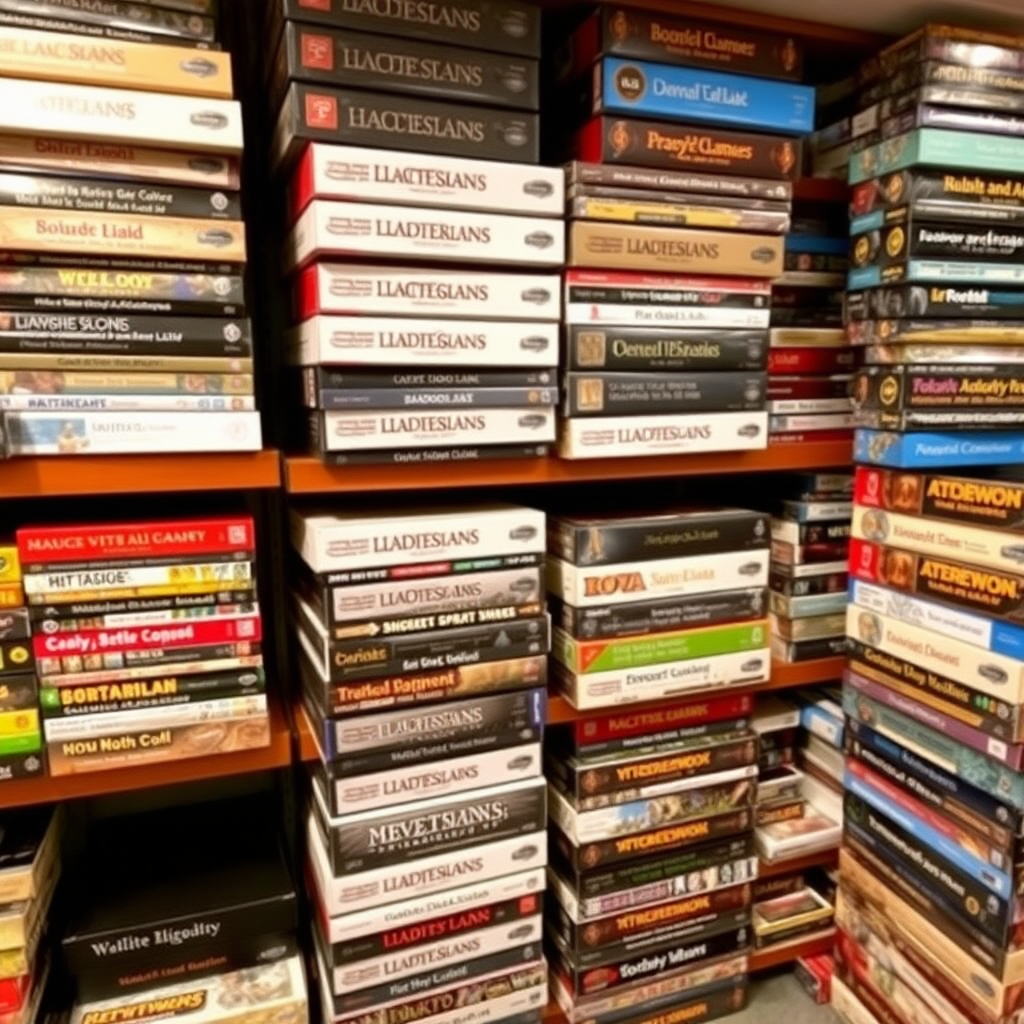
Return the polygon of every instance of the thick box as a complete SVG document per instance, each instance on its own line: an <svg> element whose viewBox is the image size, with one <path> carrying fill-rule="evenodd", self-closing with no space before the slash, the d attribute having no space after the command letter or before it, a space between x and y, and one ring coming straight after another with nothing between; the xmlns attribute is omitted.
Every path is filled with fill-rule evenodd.
<svg viewBox="0 0 1024 1024"><path fill-rule="evenodd" d="M575 459L764 449L767 444L768 412L678 414L567 420L562 423L559 441L559 453L564 458Z"/></svg>
<svg viewBox="0 0 1024 1024"><path fill-rule="evenodd" d="M351 30L351 23L338 29L286 22L269 83L273 96L279 99L291 81L301 80L330 85L434 97L447 101L472 103L532 111L539 109L539 61L406 38L368 34Z"/></svg>
<svg viewBox="0 0 1024 1024"><path fill-rule="evenodd" d="M318 314L464 318L475 319L558 321L561 314L561 280L555 275L498 273L367 266L319 262L300 273L296 279L295 305L298 319L303 320Z"/></svg>
<svg viewBox="0 0 1024 1024"><path fill-rule="evenodd" d="M876 430L858 429L854 436L854 461L899 469L936 469L972 466L996 466L1024 462L1024 432L918 432L906 434Z"/></svg>
<svg viewBox="0 0 1024 1024"><path fill-rule="evenodd" d="M311 414L317 450L333 451L520 443L543 444L555 440L556 414L552 407L524 411L520 409L476 409L470 412L420 412L405 410L390 412L325 412Z"/></svg>
<svg viewBox="0 0 1024 1024"><path fill-rule="evenodd" d="M171 45L171 39L180 38L193 44L213 42L216 36L214 18L206 16L212 14L212 4L199 0L167 0L157 8L147 3L133 3L122 0L106 0L100 9L82 0L3 0L0 11L7 12L12 18L17 15L36 17L104 28L113 25L124 31L151 34L155 37L166 36L171 38L156 40Z"/></svg>
<svg viewBox="0 0 1024 1024"><path fill-rule="evenodd" d="M694 193L733 199L773 200L788 203L792 200L793 185L786 181L716 175L610 164L573 161L565 166L566 189L609 187L625 190L651 190L663 193Z"/></svg>
<svg viewBox="0 0 1024 1024"><path fill-rule="evenodd" d="M426 8L354 3L350 0L271 0L271 17L276 20L285 19L308 23L329 25L402 37L411 37L477 49L540 57L540 10L535 4L508 0L442 0Z"/></svg>
<svg viewBox="0 0 1024 1024"><path fill-rule="evenodd" d="M762 331L663 328L655 327L614 327L571 325L566 330L566 366L572 370L604 369L614 371L755 371L764 369L767 362L767 334Z"/></svg>
<svg viewBox="0 0 1024 1024"><path fill-rule="evenodd" d="M746 278L717 278L643 273L568 269L565 273L565 319L568 326L614 325L658 327L663 329L687 327L706 329L712 328L759 329L769 327L771 288L770 282Z"/></svg>
<svg viewBox="0 0 1024 1024"><path fill-rule="evenodd" d="M766 406L767 375L761 374L723 373L642 375L638 373L597 373L571 372L564 376L565 399L562 414L571 417L633 415L700 412L763 411Z"/></svg>
<svg viewBox="0 0 1024 1024"><path fill-rule="evenodd" d="M0 128L6 133L37 134L61 138L94 135L111 142L141 143L197 151L236 154L243 150L241 106L236 101L167 95L156 93L22 80L0 79L5 100L0 115Z"/></svg>
<svg viewBox="0 0 1024 1024"><path fill-rule="evenodd" d="M588 69L597 57L605 55L660 61L667 64L711 68L722 71L798 81L802 78L803 50L801 43L792 37L760 31L737 24L718 24L660 11L656 13L608 4L603 5L576 30L569 42L566 63L574 76Z"/></svg>
<svg viewBox="0 0 1024 1024"><path fill-rule="evenodd" d="M615 57L604 57L595 62L585 96L589 114L631 115L659 119L704 122L798 135L809 133L814 127L814 88L793 83L775 82L713 71L701 70Z"/></svg>
<svg viewBox="0 0 1024 1024"><path fill-rule="evenodd" d="M305 83L292 83L285 95L275 129L271 152L274 166L293 164L307 142L317 141L369 147L417 151L432 154L533 164L539 163L539 115L381 93L340 89Z"/></svg>
<svg viewBox="0 0 1024 1024"><path fill-rule="evenodd" d="M1024 288L1001 288L997 290L980 285L957 287L942 285L894 285L847 293L844 305L847 321L884 321L892 319L921 318L943 320L962 319L1024 319ZM925 330L926 323L917 320ZM951 333L950 340L956 340Z"/></svg>
<svg viewBox="0 0 1024 1024"><path fill-rule="evenodd" d="M800 176L801 150L799 141L774 136L735 132L707 127L702 128L631 118L595 117L580 130L572 141L572 155L575 159L600 164L625 164L657 169L711 172L792 181Z"/></svg>
<svg viewBox="0 0 1024 1024"><path fill-rule="evenodd" d="M332 375L320 368L306 367L301 383L303 404L307 407L328 410L369 409L378 411L386 409L495 408L509 409L554 406L558 399L558 388L548 383L555 377L554 371L542 371L537 375L546 379L518 382L504 387L500 381L477 380L478 386L456 386L454 375L434 374L436 383L425 378L429 375L408 375L413 379L394 388L362 386L360 381L345 374Z"/></svg>
<svg viewBox="0 0 1024 1024"><path fill-rule="evenodd" d="M307 147L294 173L290 188L291 215L296 218L313 199L341 200L486 211L537 216L562 217L564 206L564 174L560 169L412 153L313 143Z"/></svg>
<svg viewBox="0 0 1024 1024"><path fill-rule="evenodd" d="M315 258L346 256L378 258L418 259L469 263L559 267L564 261L564 231L560 222L544 219L471 212L460 212L317 200L309 205L294 226L284 246L283 269L293 272Z"/></svg>
<svg viewBox="0 0 1024 1024"><path fill-rule="evenodd" d="M567 264L574 267L621 269L675 273L725 275L756 277L776 277L782 272L783 244L778 236L733 233L575 221L569 225Z"/></svg>
<svg viewBox="0 0 1024 1024"><path fill-rule="evenodd" d="M714 196L694 196L682 195L677 198L670 194L611 189L603 191L612 194L595 194L591 191L570 196L567 206L568 219L598 220L645 225L724 229L781 234L789 229L791 221L789 210L760 209L755 206L757 200L732 200Z"/></svg>
<svg viewBox="0 0 1024 1024"><path fill-rule="evenodd" d="M163 46L110 39L93 42L78 35L64 34L0 25L0 73L7 77L141 90L150 92L230 99L233 93L230 54L209 50L189 53L176 46Z"/></svg>

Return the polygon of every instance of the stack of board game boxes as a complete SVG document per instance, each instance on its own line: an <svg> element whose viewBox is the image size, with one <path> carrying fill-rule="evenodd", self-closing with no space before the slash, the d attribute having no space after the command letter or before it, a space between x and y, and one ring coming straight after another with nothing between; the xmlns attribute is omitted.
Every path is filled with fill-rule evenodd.
<svg viewBox="0 0 1024 1024"><path fill-rule="evenodd" d="M853 476L847 472L799 474L779 482L780 497L772 505L770 600L773 658L787 662L815 660L845 653L845 615Z"/></svg>
<svg viewBox="0 0 1024 1024"><path fill-rule="evenodd" d="M701 700L625 711L549 727L545 748L552 816L546 935L553 995L569 1023L615 1021L631 1024L659 1020L667 1011L684 1019L710 1020L740 1010L746 1001L752 889L758 866L753 839L753 813L757 774L757 739L750 727L753 697L722 695Z"/></svg>
<svg viewBox="0 0 1024 1024"><path fill-rule="evenodd" d="M270 733L261 648L262 625L256 594L254 523L250 517L21 528L16 535L32 629L32 650L38 675L43 737L49 775L65 775L105 769L128 771L136 765L240 751L269 745Z"/></svg>
<svg viewBox="0 0 1024 1024"><path fill-rule="evenodd" d="M793 497L782 497L775 503L771 523L771 584L770 605L773 657L780 661L799 662L836 656L845 653L845 623L848 551L850 534L852 475L848 473L824 473L795 477L779 486Z"/></svg>
<svg viewBox="0 0 1024 1024"><path fill-rule="evenodd" d="M799 169L799 136L813 128L814 90L798 84L802 59L795 41L736 27L697 23L687 18L606 5L576 27L559 62L558 103L565 121L582 128L554 154L578 158L569 171L566 297L570 355L559 451L568 458L764 448L768 424L763 339L769 316L771 280L783 271L783 236L790 226L791 180ZM735 128L758 129L780 134L745 134Z"/></svg>
<svg viewBox="0 0 1024 1024"><path fill-rule="evenodd" d="M852 441L852 411L848 385L855 356L843 329L843 301L848 265L848 212L844 203L808 201L795 206L792 230L786 239L785 271L773 286L768 370L769 436L774 443L799 443L805 441Z"/></svg>
<svg viewBox="0 0 1024 1024"><path fill-rule="evenodd" d="M39 709L39 693L32 645L30 612L27 607L17 546L13 543L0 545L0 724L0 782L36 776L44 771L43 738Z"/></svg>
<svg viewBox="0 0 1024 1024"><path fill-rule="evenodd" d="M62 983L54 988L55 1010L70 1010L72 1024L87 1024L100 1020L139 1020L162 1016L184 1016L200 1024L245 1020L272 1020L280 1024L307 1024L307 986L297 939L296 895L276 833L275 808L262 798L240 797L232 801L190 805L91 822L82 831L64 891L69 921L61 939Z"/></svg>
<svg viewBox="0 0 1024 1024"><path fill-rule="evenodd" d="M547 974L541 949L547 810L540 748L545 720L549 625L543 602L544 513L514 506L490 506L447 512L333 516L292 511L292 538L297 553L294 598L304 705L320 755L312 773L307 823L306 883L315 909L315 965L326 1018L353 1024L380 1019L451 1024L478 1019L538 1024L547 1001Z"/></svg>
<svg viewBox="0 0 1024 1024"><path fill-rule="evenodd" d="M246 250L238 188L242 133L240 105L232 100L231 56L215 49L211 3L195 3L190 12L125 3L83 4L49 0L41 3L5 3L0 14L0 211L6 267L0 273L0 396L9 455L89 454L259 449L262 440L255 406L251 326L244 317L243 274Z"/></svg>
<svg viewBox="0 0 1024 1024"><path fill-rule="evenodd" d="M1020 845L1024 807L1024 650L1019 620L1022 485L1001 478L1020 475L1024 405L1019 394L1020 292L1020 197L1021 121L1013 114L1024 78L1023 40L932 25L884 50L878 62L890 118L880 125L885 141L852 157L849 174L854 187L849 308L851 337L864 348L867 366L855 379L858 432L850 565L849 664L843 695L847 750L834 1003L851 1008L847 1019L886 1019L893 1002L907 1007L906 1017L1011 1021L1021 1012ZM879 992L877 964L898 965Z"/></svg>
<svg viewBox="0 0 1024 1024"><path fill-rule="evenodd" d="M49 953L43 942L54 892L60 872L60 850L59 815L50 808L32 808L23 810L5 810L0 818L0 1013L9 1024L32 1024L36 1019L51 966Z"/></svg>
<svg viewBox="0 0 1024 1024"><path fill-rule="evenodd" d="M266 38L277 54L267 85L277 118L274 159L290 193L284 272L292 276L297 320L288 344L313 452L330 463L421 463L545 455L556 434L559 278L545 271L561 267L564 257L563 172L538 166L539 10L527 4L470 2L435 22L366 5L273 0Z"/></svg>
<svg viewBox="0 0 1024 1024"><path fill-rule="evenodd" d="M769 635L766 610L769 551L769 520L767 514L734 508L677 511L656 515L557 516L549 521L547 573L549 605L554 623L553 684L574 708L585 711L615 705L674 698L707 690L765 682L770 674Z"/></svg>

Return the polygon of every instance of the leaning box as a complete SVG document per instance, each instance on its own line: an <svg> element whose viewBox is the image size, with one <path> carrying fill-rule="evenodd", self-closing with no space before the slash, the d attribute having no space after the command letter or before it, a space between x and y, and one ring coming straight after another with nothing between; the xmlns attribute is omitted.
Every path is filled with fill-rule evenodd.
<svg viewBox="0 0 1024 1024"><path fill-rule="evenodd" d="M291 216L296 219L312 200L321 199L463 209L561 218L564 206L564 174L561 169L388 150L314 143L307 147L294 173L290 189Z"/></svg>
<svg viewBox="0 0 1024 1024"><path fill-rule="evenodd" d="M285 245L284 267L290 272L318 257L338 255L377 258L425 259L474 263L493 263L548 267L561 266L566 252L562 223L544 219L469 212L438 211L367 204L315 200L308 206L295 225Z"/></svg>

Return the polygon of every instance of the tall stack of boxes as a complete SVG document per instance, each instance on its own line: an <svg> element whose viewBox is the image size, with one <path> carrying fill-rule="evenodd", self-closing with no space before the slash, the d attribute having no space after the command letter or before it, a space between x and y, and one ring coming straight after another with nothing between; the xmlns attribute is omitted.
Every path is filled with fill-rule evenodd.
<svg viewBox="0 0 1024 1024"><path fill-rule="evenodd" d="M296 555L294 606L304 704L320 754L312 775L306 823L306 881L315 911L315 970L326 1015L353 1022L371 1011L433 1020L447 1007L479 1003L489 1019L538 1024L547 1001L547 975L541 948L547 813L541 754L548 672L549 626L543 603L544 513L510 505L440 512L334 516L292 511L292 537Z"/></svg>
<svg viewBox="0 0 1024 1024"><path fill-rule="evenodd" d="M30 611L27 607L17 544L11 543L0 546L0 724L0 782L36 776L44 772L43 732L39 709L39 691L31 638L32 628Z"/></svg>
<svg viewBox="0 0 1024 1024"><path fill-rule="evenodd" d="M560 301L557 275L564 259L563 172L538 166L540 11L527 3L471 1L437 22L376 9L351 10L351 4L273 0L265 40L277 53L267 86L276 119L275 172L291 189L282 271L292 279L296 324L288 340L288 360L296 369L293 390L303 408L309 449L328 463L431 463L545 455L555 436Z"/></svg>
<svg viewBox="0 0 1024 1024"><path fill-rule="evenodd" d="M0 120L0 211L6 267L0 277L0 395L8 455L100 454L260 449L262 436L254 399L252 335L244 308L245 234L238 191L242 130L240 105L233 101L231 57L216 49L211 4L201 3L191 13L140 5L63 4L54 2L7 8L0 19L0 79L4 100Z"/></svg>
<svg viewBox="0 0 1024 1024"><path fill-rule="evenodd" d="M848 330L868 364L854 379L858 429L850 566L849 665L844 690L846 765L834 1003L847 1020L887 1020L893 1003L909 1018L1011 1020L1021 1012L1018 886L1024 787L1024 640L1019 625L1021 507L1024 489L1012 480L1024 458L1023 409L1015 344L1023 338L1019 315L1021 142L1017 115L1024 57L1021 39L930 25L883 52L872 97L880 106L882 143L856 154L849 167L854 188ZM885 961L888 978L882 992L876 965Z"/></svg>
<svg viewBox="0 0 1024 1024"><path fill-rule="evenodd" d="M799 171L800 136L813 128L814 90L798 84L802 59L796 41L731 26L714 25L607 4L577 27L557 64L560 77L551 100L562 125L576 126L574 138L552 143L552 158L575 158L569 169L566 317L569 349L559 453L569 459L764 448L767 442L766 342L772 280L783 271L783 237L790 224L791 181Z"/></svg>

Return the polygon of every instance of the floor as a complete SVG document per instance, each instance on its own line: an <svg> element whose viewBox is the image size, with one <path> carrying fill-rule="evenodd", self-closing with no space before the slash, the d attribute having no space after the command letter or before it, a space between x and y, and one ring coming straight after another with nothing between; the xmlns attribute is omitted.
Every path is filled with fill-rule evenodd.
<svg viewBox="0 0 1024 1024"><path fill-rule="evenodd" d="M815 1005L793 976L791 970L785 970L777 974L758 976L752 987L750 1004L743 1012L722 1019L722 1024L765 1024L769 1021L783 1020L788 1024L838 1024L839 1019L828 1007Z"/></svg>

